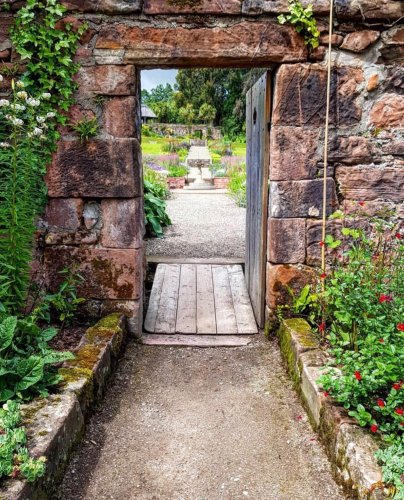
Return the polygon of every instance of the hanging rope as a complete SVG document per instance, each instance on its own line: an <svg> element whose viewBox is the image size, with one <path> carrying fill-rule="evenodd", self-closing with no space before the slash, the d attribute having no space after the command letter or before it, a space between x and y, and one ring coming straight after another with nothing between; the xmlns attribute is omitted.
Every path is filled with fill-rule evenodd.
<svg viewBox="0 0 404 500"><path fill-rule="evenodd" d="M330 0L329 34L328 53L327 89L326 102L326 118L325 127L324 150L324 162L323 185L323 204L322 237L322 273L326 273L326 244L325 246L327 214L326 216L327 204L327 176L328 166L329 144L329 131L330 113L331 91L332 63L332 46L333 24L333 18L334 0ZM325 292L325 280L322 278L322 291Z"/></svg>

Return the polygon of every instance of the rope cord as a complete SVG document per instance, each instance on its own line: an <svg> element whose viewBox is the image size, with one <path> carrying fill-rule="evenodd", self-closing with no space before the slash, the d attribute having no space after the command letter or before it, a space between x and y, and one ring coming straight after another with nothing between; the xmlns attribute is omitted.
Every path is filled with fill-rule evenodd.
<svg viewBox="0 0 404 500"><path fill-rule="evenodd" d="M327 216L326 217L327 203L327 179L329 147L329 131L330 113L331 91L332 61L332 46L333 24L333 16L334 0L330 0L329 36L328 53L327 87L326 106L325 138L324 141L324 162L323 185L323 204L322 237L322 252L321 256L322 260L322 272L325 273L326 269L326 244L325 246ZM325 280L322 278L322 291L325 292Z"/></svg>

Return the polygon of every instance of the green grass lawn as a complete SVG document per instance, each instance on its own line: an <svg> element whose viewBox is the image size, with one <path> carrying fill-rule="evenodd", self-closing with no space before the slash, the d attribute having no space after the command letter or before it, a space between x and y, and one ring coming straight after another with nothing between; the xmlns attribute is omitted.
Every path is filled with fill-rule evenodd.
<svg viewBox="0 0 404 500"><path fill-rule="evenodd" d="M169 139L165 137L148 137L142 136L142 153L146 155L157 155L164 154L163 146L169 142Z"/></svg>
<svg viewBox="0 0 404 500"><path fill-rule="evenodd" d="M246 157L246 144L232 143L233 156L239 156Z"/></svg>

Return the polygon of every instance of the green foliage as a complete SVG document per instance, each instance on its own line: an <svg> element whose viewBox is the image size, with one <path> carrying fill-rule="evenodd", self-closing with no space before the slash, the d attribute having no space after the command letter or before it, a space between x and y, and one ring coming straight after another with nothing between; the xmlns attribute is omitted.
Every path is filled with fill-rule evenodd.
<svg viewBox="0 0 404 500"><path fill-rule="evenodd" d="M0 401L4 402L11 398L28 399L37 394L46 397L48 393L47 388L58 383L61 379L52 365L74 358L70 352L56 352L49 348L48 342L57 334L57 330L53 328L47 328L43 329L37 325L34 316L29 316L20 320L15 316L4 315L0 321Z"/></svg>
<svg viewBox="0 0 404 500"><path fill-rule="evenodd" d="M76 122L70 125L70 126L76 133L79 137L81 142L87 142L90 138L95 137L98 133L99 129L99 125L97 119L97 118L84 118Z"/></svg>
<svg viewBox="0 0 404 500"><path fill-rule="evenodd" d="M78 274L73 272L69 269L63 269L60 273L64 280L57 291L54 293L43 292L40 289L38 295L32 314L35 321L44 321L48 323L60 321L61 325L60 329L62 330L65 324L69 324L75 316L79 305L86 301L84 298L78 297L77 290L78 285L83 282L83 278Z"/></svg>
<svg viewBox="0 0 404 500"><path fill-rule="evenodd" d="M187 175L188 171L186 167L180 166L169 166L168 169L168 176L177 178L180 177L184 177Z"/></svg>
<svg viewBox="0 0 404 500"><path fill-rule="evenodd" d="M397 500L401 500L404 498L403 485L404 457L404 441L403 437L400 441L386 448L378 450L376 453L376 457L382 466L383 472L383 480L392 487L392 495Z"/></svg>
<svg viewBox="0 0 404 500"><path fill-rule="evenodd" d="M166 204L164 200L167 196L166 187L163 191L161 180L156 183L151 179L149 171L144 180L144 199L145 221L146 229L149 234L159 237L163 237L163 228L171 224L171 221L166 211Z"/></svg>
<svg viewBox="0 0 404 500"><path fill-rule="evenodd" d="M196 113L195 109L191 103L186 103L183 107L179 108L178 113L179 118L183 123L188 124L192 124L196 119Z"/></svg>
<svg viewBox="0 0 404 500"><path fill-rule="evenodd" d="M26 446L27 436L24 428L20 426L21 420L21 415L19 403L12 401L7 401L0 410L0 479L9 476L17 478L22 477L31 482L44 475L45 469L45 458L41 457L37 459L30 458Z"/></svg>
<svg viewBox="0 0 404 500"><path fill-rule="evenodd" d="M24 90L23 82L16 82L10 100L4 99L0 101L0 260L0 301L13 313L17 313L24 305L29 277L31 255L34 239L36 218L41 211L46 199L46 193L43 177L45 173L45 166L42 149L47 127L47 115L41 115L38 111L43 100L31 96ZM54 117L53 113L48 113L49 121Z"/></svg>
<svg viewBox="0 0 404 500"><path fill-rule="evenodd" d="M204 103L199 110L198 119L204 123L212 123L216 116L217 111L216 111L215 107L207 103Z"/></svg>
<svg viewBox="0 0 404 500"><path fill-rule="evenodd" d="M367 218L363 212L349 217L338 211L332 218L342 219L344 224L341 241L328 236L325 243L334 253L335 259L326 279L326 290L322 297L324 304L324 320L320 329L326 332L333 360L320 380L325 390L338 402L342 404L360 425L381 436L384 443L402 447L404 427L404 252L403 237L393 224L377 217ZM386 472L385 482L397 484L395 473L396 463L390 450L386 449L378 454Z"/></svg>
<svg viewBox="0 0 404 500"><path fill-rule="evenodd" d="M168 198L170 194L169 188L168 188L166 176L157 171L154 170L146 165L144 165L144 180L153 185L153 191L155 196L164 200Z"/></svg>
<svg viewBox="0 0 404 500"><path fill-rule="evenodd" d="M293 25L296 31L304 37L306 45L312 48L315 48L319 46L320 33L317 27L317 22L314 16L312 4L305 9L299 0L289 0L289 14L277 16L280 24L284 24L288 23Z"/></svg>
<svg viewBox="0 0 404 500"><path fill-rule="evenodd" d="M57 26L67 9L56 0L28 0L25 6L20 9L16 15L15 24L11 30L11 40L26 67L24 78L28 90L36 94L40 92L51 93L48 104L51 110L59 109L66 112L73 102L73 94L76 89L76 85L73 78L79 66L73 62L79 39L88 27L84 24L75 30L71 23L64 23L64 27ZM65 124L65 117L58 115L58 121Z"/></svg>
<svg viewBox="0 0 404 500"><path fill-rule="evenodd" d="M246 166L242 165L241 167L234 167L230 169L229 174L230 181L229 179L228 189L232 196L235 200L238 206L242 207L246 207L247 203L246 184Z"/></svg>

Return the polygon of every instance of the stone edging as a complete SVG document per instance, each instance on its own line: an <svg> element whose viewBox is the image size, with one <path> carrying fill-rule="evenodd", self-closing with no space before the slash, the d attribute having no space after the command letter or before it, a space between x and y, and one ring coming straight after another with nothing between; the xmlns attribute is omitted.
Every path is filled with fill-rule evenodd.
<svg viewBox="0 0 404 500"><path fill-rule="evenodd" d="M120 314L113 314L101 320L93 327L88 329L81 341L74 360L64 364L60 371L64 378L62 389L59 393L53 394L44 400L38 399L22 407L23 419L27 429L29 452L36 457L44 455L47 459L45 476L36 482L30 484L22 480L6 480L0 490L0 500L34 500L47 498L61 478L72 450L83 436L85 425L85 418L94 404L101 396L127 333L125 317Z"/></svg>
<svg viewBox="0 0 404 500"><path fill-rule="evenodd" d="M329 358L325 352L321 350L318 341L311 331L309 324L303 319L298 318L283 321L278 333L282 355L287 364L289 372L299 392L309 416L312 425L319 435L325 447L333 466L336 477L346 488L350 493L361 499L377 499L384 498L381 467L377 463L374 454L378 447L374 439L351 419L344 410L325 397L320 387L316 382L322 373L321 369L327 362Z"/></svg>

